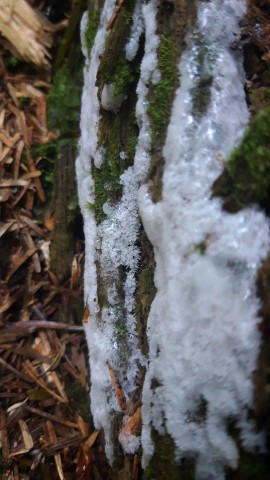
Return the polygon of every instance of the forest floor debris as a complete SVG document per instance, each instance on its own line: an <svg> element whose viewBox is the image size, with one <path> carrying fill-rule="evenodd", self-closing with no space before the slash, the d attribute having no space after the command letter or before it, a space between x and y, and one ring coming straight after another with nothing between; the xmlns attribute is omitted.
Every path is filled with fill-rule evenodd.
<svg viewBox="0 0 270 480"><path fill-rule="evenodd" d="M16 73L6 65L6 55L0 55L0 243L0 421L0 477L4 479L35 479L47 477L51 479L81 479L80 472L91 468L91 449L99 433L92 429L89 409L87 355L82 325L59 321L61 305L69 299L82 297L82 278L83 244L80 252L75 252L68 277L61 282L50 268L50 247L54 226L53 208L50 202L50 184L45 179L48 170L47 159L42 156L36 147L56 139L59 133L56 129L47 131L47 97L51 88L50 75L40 72Z"/></svg>

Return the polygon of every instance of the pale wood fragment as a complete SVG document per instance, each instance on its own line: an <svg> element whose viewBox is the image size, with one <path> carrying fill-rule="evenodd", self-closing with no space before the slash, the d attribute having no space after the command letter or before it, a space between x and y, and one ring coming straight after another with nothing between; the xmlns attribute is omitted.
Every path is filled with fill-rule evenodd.
<svg viewBox="0 0 270 480"><path fill-rule="evenodd" d="M53 28L49 21L39 12L34 9L24 0L0 0L0 31L9 42L14 46L18 53L22 58L39 66L48 67L50 56L48 50L52 42L52 35Z"/></svg>

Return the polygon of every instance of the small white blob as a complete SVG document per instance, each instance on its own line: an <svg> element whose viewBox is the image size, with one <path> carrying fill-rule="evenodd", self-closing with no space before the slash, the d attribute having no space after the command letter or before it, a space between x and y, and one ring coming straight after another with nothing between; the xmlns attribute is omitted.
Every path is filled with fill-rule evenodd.
<svg viewBox="0 0 270 480"><path fill-rule="evenodd" d="M116 114L118 113L122 105L122 104L126 97L126 95L122 93L115 95L113 85L109 84L105 84L102 91L101 100L101 104L104 109L108 111L111 111Z"/></svg>

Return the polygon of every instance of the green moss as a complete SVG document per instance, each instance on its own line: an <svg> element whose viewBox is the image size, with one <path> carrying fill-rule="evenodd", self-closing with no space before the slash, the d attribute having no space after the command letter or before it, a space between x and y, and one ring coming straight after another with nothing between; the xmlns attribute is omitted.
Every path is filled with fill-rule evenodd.
<svg viewBox="0 0 270 480"><path fill-rule="evenodd" d="M123 103L120 110L117 114L101 109L101 116L99 126L99 138L98 147L101 151L103 160L100 169L92 165L92 175L94 182L95 201L94 206L97 225L106 217L103 210L104 203L108 202L113 205L121 198L122 188L120 177L128 166L132 165L137 141L138 129L135 114L135 108L137 99L135 92L142 52L141 51L132 62L128 62L125 57L125 45L130 33L132 14L134 6L134 0L126 0L121 9L107 37L97 76L98 95L100 99L105 84L112 84L115 95L125 92L127 97Z"/></svg>
<svg viewBox="0 0 270 480"><path fill-rule="evenodd" d="M68 210L71 212L77 211L79 207L79 202L77 192L73 197L72 199L67 206Z"/></svg>
<svg viewBox="0 0 270 480"><path fill-rule="evenodd" d="M47 100L47 107L48 129L53 129L59 133L57 137L43 144L36 144L31 147L31 156L35 159L39 157L43 160L38 164L43 173L43 185L48 198L54 197L55 164L60 160L67 146L70 146L74 153L74 159L76 154L79 132L79 128L81 97L83 79L82 72L82 58L79 45L74 50L76 60L68 59L56 72L53 78L52 87Z"/></svg>
<svg viewBox="0 0 270 480"><path fill-rule="evenodd" d="M157 54L158 56L158 67L160 74L160 79L157 85L151 85L149 91L148 99L149 99L148 113L150 121L152 138L151 165L149 171L148 177L150 181L152 197L155 202L161 200L162 184L162 176L164 161L161 153L165 138L168 124L170 116L174 93L177 84L178 72L177 65L179 57L179 52L172 33L160 34L160 43Z"/></svg>
<svg viewBox="0 0 270 480"><path fill-rule="evenodd" d="M270 104L270 89L269 87L265 87L261 86L263 87L253 89L250 93L249 96L250 107L253 113L255 114L259 112L262 109L269 106Z"/></svg>
<svg viewBox="0 0 270 480"><path fill-rule="evenodd" d="M99 25L100 19L100 12L99 10L95 10L93 11L89 11L88 16L88 21L87 28L85 32L85 41L87 50L89 56L92 49L94 42L96 33Z"/></svg>
<svg viewBox="0 0 270 480"><path fill-rule="evenodd" d="M134 0L126 0L124 2L108 35L105 43L105 47L102 59L101 58L99 73L102 79L105 83L109 82L116 70L117 66L122 59L125 58L125 46L131 30L131 19L134 6Z"/></svg>
<svg viewBox="0 0 270 480"><path fill-rule="evenodd" d="M103 79L104 83L110 83L112 86L114 95L118 95L123 93L127 93L131 84L132 84L137 73L134 67L134 62L129 62L126 58L125 48L126 40L128 37L130 32L132 15L133 1L129 1L121 11L118 18L114 29L108 37L105 50L103 70Z"/></svg>
<svg viewBox="0 0 270 480"><path fill-rule="evenodd" d="M133 82L136 75L134 68L135 62L129 62L126 58L125 49L126 41L130 34L132 13L134 4L134 0L126 0L120 11L106 40L104 53L101 60L98 75L99 91L101 95L104 84L112 84L114 94L128 93L129 87Z"/></svg>
<svg viewBox="0 0 270 480"><path fill-rule="evenodd" d="M194 248L194 251L200 254L200 255L204 255L206 250L206 247L205 242L201 242L201 243L196 244Z"/></svg>
<svg viewBox="0 0 270 480"><path fill-rule="evenodd" d="M72 382L67 382L66 388L65 391L68 397L68 398L73 400L80 414L87 423L90 423L91 419L90 407L89 402L89 395L87 391L83 388L81 384L75 381Z"/></svg>
<svg viewBox="0 0 270 480"><path fill-rule="evenodd" d="M163 35L160 35L160 44L158 48L158 67L160 74L160 79L156 86L154 87L149 99L148 113L150 118L153 140L158 137L167 125L171 110L171 104L170 100L175 89L175 84L177 77L177 63L176 59L178 58L179 54L177 47L174 43L172 37Z"/></svg>
<svg viewBox="0 0 270 480"><path fill-rule="evenodd" d="M86 205L87 210L91 211L89 212L95 211L95 204L93 203L87 202Z"/></svg>
<svg viewBox="0 0 270 480"><path fill-rule="evenodd" d="M161 436L153 429L152 436L155 447L155 451L149 465L145 470L143 474L143 480L194 480L194 467L193 462L185 462L181 464L176 461L175 456L175 449L173 440L168 434Z"/></svg>
<svg viewBox="0 0 270 480"><path fill-rule="evenodd" d="M53 81L53 86L48 97L48 128L50 129L57 128L62 135L76 129L78 130L79 125L82 83L82 64L80 61L78 66L71 71L67 64L65 64L56 71Z"/></svg>
<svg viewBox="0 0 270 480"><path fill-rule="evenodd" d="M124 306L119 305L113 308L116 319L114 326L114 332L115 340L121 345L126 342L127 338L127 329Z"/></svg>
<svg viewBox="0 0 270 480"><path fill-rule="evenodd" d="M134 81L134 72L130 63L126 60L124 56L121 56L119 61L116 66L115 71L110 81L112 85L113 89L114 95L118 95L125 92L133 81Z"/></svg>
<svg viewBox="0 0 270 480"><path fill-rule="evenodd" d="M207 234L202 242L199 243L194 245L194 251L200 254L200 255L204 255L210 242L211 242L211 235Z"/></svg>
<svg viewBox="0 0 270 480"><path fill-rule="evenodd" d="M133 160L137 139L137 128L134 110L134 102L132 101L132 110L129 110L130 104L127 105L127 110L118 115L108 112L104 115L101 129L103 140L101 148L103 153L103 162L101 168L96 168L93 164L92 171L92 176L94 180L95 190L95 201L94 205L96 220L98 224L106 217L103 210L103 206L105 202L109 201L113 204L121 197L122 189L120 182L120 177ZM125 157L121 159L120 152L125 152Z"/></svg>
<svg viewBox="0 0 270 480"><path fill-rule="evenodd" d="M10 53L7 53L4 58L5 60L5 65L8 69L9 67L13 68L18 66L19 62L18 58L17 58Z"/></svg>
<svg viewBox="0 0 270 480"><path fill-rule="evenodd" d="M234 149L227 163L224 171L213 184L213 194L217 196L221 196L225 198L224 203L224 208L232 213L240 210L246 205L251 202L266 202L269 196L270 184L270 106L259 112L252 120L244 135L243 139L238 147Z"/></svg>
<svg viewBox="0 0 270 480"><path fill-rule="evenodd" d="M113 308L113 312L115 320L113 326L113 342L116 342L117 345L118 357L122 365L127 365L129 353L128 350L128 330L126 320L126 310L123 301L121 304L120 302L115 306ZM119 298L124 298L124 292L120 293Z"/></svg>
<svg viewBox="0 0 270 480"><path fill-rule="evenodd" d="M155 294L154 281L154 268L148 267L141 271L138 279L137 286L137 309L141 308L145 314L149 310L149 306L151 305L153 298Z"/></svg>
<svg viewBox="0 0 270 480"><path fill-rule="evenodd" d="M213 80L212 71L212 67L213 57L211 49L207 43L203 38L198 39L197 52L195 58L196 63L197 67L197 78L195 78L195 84L191 92L192 94L192 113L195 118L200 119L204 115L207 110L211 97L211 87Z"/></svg>

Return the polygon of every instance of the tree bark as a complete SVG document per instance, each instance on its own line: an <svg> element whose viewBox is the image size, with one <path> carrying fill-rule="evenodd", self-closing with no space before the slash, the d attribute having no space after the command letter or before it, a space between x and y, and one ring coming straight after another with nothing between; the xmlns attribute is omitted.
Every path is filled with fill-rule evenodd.
<svg viewBox="0 0 270 480"><path fill-rule="evenodd" d="M139 75L139 69L145 49L144 38L141 38L137 54L129 64L129 75L124 77L122 62L123 50L130 33L130 27L127 21L134 8L134 0L126 0L116 12L115 18L108 24L109 32L97 75L98 98L101 102L104 87L113 77L116 83L121 75L121 93L127 96L120 108L113 112L100 108L98 143L107 153L113 163L113 173L110 165L105 160L99 169L92 164L92 175L95 185L95 205L90 207L94 209L97 224L101 223L104 218L103 204L108 200L114 204L121 198L122 191L118 179L125 169L132 164L138 132L135 116L136 100L136 91ZM169 78L169 86L165 93L165 101L161 98L164 93L157 85L150 83L148 96L149 104L155 104L156 109L150 107L148 112L152 129L155 133L155 139L150 150L151 162L148 178L153 201L158 203L162 196L162 180L164 161L162 154L162 148L164 144L175 92L178 85L177 65L181 54L185 47L186 34L196 21L196 0L160 0L157 18L157 35L168 43L169 49L167 64L159 65L162 81ZM115 417L113 433L115 452L115 461L112 467L108 464L104 450L104 437L100 436L95 452L94 479L122 480L133 479L155 480L175 479L192 480L195 474L194 461L189 459L179 462L175 458L175 447L172 439L167 433L160 435L153 429L152 434L155 450L152 460L144 471L141 466L141 450L135 455L124 455L118 440L121 422ZM155 263L153 249L141 225L138 244L141 252L140 266L137 272L136 311L137 332L141 350L146 357L148 352L147 335L147 320L150 308L155 295L154 275ZM251 456L241 452L238 471L226 473L228 479L243 480L259 478L266 479L269 472L269 465L266 465L266 457L255 454ZM101 309L108 304L106 281L102 278L100 264L97 258L98 303ZM141 367L140 376L140 384L133 394L131 402L131 416L141 404L141 388L145 372ZM101 4L96 10L93 0L89 0L90 23L95 11L101 12ZM124 272L119 269L118 288L121 297L123 290ZM118 153L122 151L130 152L125 159L120 161ZM89 37L89 51L92 47L95 36ZM265 412L255 420L261 422ZM109 189L104 189L104 183L110 183ZM265 384L265 378L260 387L260 392ZM237 431L232 434L237 439Z"/></svg>

